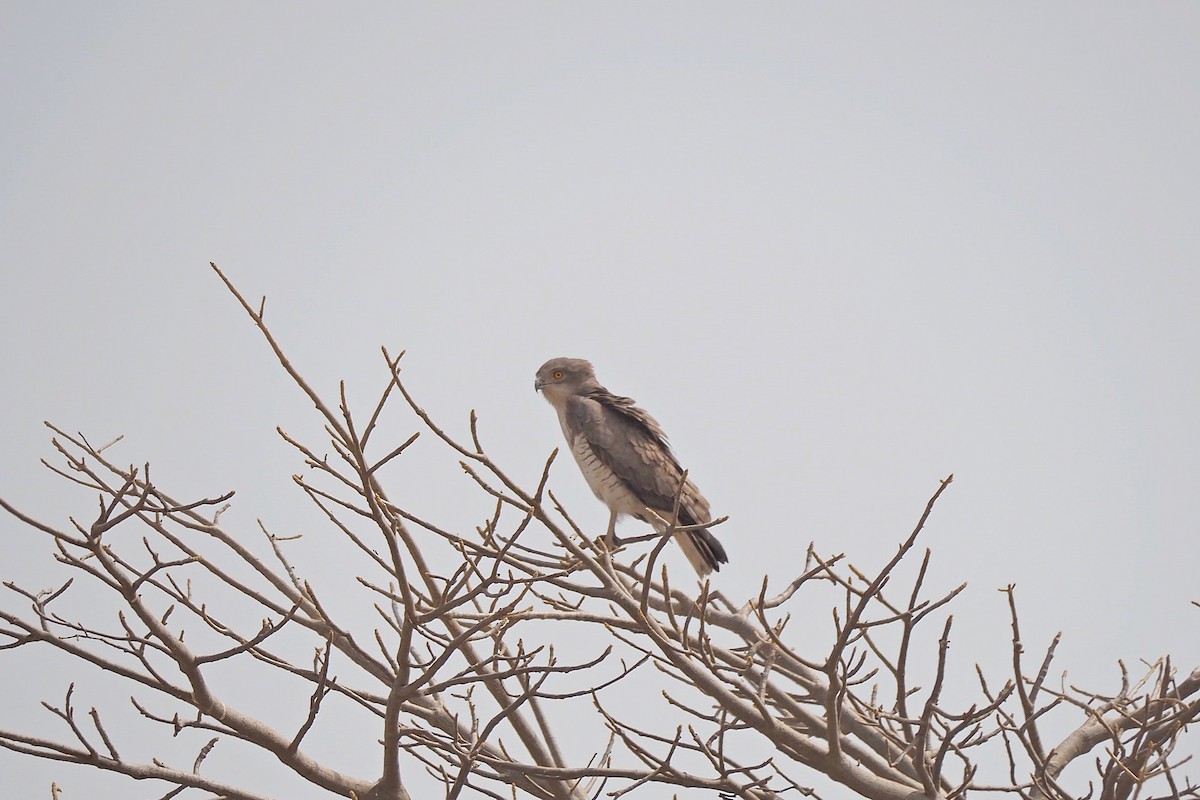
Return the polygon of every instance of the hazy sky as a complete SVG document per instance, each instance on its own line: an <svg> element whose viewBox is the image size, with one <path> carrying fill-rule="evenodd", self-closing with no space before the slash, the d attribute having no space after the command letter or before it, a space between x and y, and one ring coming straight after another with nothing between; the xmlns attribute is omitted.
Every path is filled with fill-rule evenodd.
<svg viewBox="0 0 1200 800"><path fill-rule="evenodd" d="M239 489L239 514L288 525L300 500L289 479L301 463L274 435L275 425L316 437L319 422L206 264L215 260L248 296L268 295L268 320L303 374L331 397L340 378L363 406L387 379L377 348L406 349L406 379L428 412L459 433L473 407L493 457L530 485L561 434L551 409L532 390L533 371L552 355L589 357L610 390L637 398L660 420L716 512L733 517L720 531L732 558L719 583L737 601L757 593L764 572L780 583L798 571L807 543L876 569L906 535L942 476L956 475L926 534L936 587L971 584L956 606L955 665L1002 664L1009 643L1002 586L1015 582L1032 648L1065 631L1057 668L1098 692L1117 688L1116 664L1172 654L1187 671L1200 662L1196 576L1200 473L1200 7L1193 3L750 4L56 4L7 2L0 17L0 229L3 404L0 496L57 523L93 512L94 502L37 465L52 453L42 419L102 442L124 433L117 460L154 462L158 483L181 496ZM467 527L477 520L457 503L471 489L447 455L423 440L392 495ZM0 770L13 796L46 796L51 778L81 798L92 775L0 754ZM45 542L9 521L0 521L0 577L54 575ZM57 697L72 677L46 661L0 653L5 680ZM601 531L608 517L571 464L562 461L552 484L580 521ZM45 717L33 695L0 699L0 723ZM416 429L397 415L397 437Z"/></svg>

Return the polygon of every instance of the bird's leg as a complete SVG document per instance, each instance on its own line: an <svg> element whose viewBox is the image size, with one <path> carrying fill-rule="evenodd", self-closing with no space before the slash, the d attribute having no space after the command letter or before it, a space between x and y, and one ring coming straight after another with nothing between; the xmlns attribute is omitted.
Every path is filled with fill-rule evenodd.
<svg viewBox="0 0 1200 800"><path fill-rule="evenodd" d="M610 518L606 536L607 545L610 550L615 550L621 543L616 533L615 528L618 516L617 512L613 511L610 514Z"/></svg>

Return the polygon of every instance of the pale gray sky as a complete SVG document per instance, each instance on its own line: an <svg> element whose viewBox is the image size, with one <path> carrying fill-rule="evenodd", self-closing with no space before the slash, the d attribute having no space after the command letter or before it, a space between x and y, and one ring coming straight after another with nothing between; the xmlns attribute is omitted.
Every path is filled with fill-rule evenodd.
<svg viewBox="0 0 1200 800"><path fill-rule="evenodd" d="M732 557L720 587L736 600L756 593L764 572L781 582L795 573L807 542L871 568L885 562L944 475L957 475L927 532L937 586L971 582L957 606L954 657L963 670L1006 657L1006 610L997 588L1015 582L1031 643L1065 631L1058 667L1094 690L1116 689L1116 664L1172 654L1185 669L1200 663L1195 556L1200 478L1200 147L1200 7L1192 3L793 4L635 3L573 4L6 4L0 18L0 232L4 402L0 495L53 521L92 512L94 501L40 470L50 448L43 418L102 442L124 433L120 459L154 462L159 482L182 496L237 489L244 522L306 520L288 476L301 468L273 427L318 434L316 419L206 264L215 260L249 296L268 295L268 320L303 373L331 395L341 378L364 405L386 379L377 348L407 349L407 379L427 410L459 432L474 407L493 457L530 482L561 435L552 412L532 390L533 370L551 355L587 356L609 389L636 397L660 419L715 511L733 516L721 532ZM477 516L455 506L469 487L431 442L415 450L394 495L466 526ZM71 678L51 663L3 653L0 671L33 694L0 699L0 724L40 712L36 691L57 695ZM46 795L51 778L82 798L93 775L0 755L0 770L13 796ZM3 520L1 576L54 574L43 541ZM607 515L566 462L553 483L579 520L600 530Z"/></svg>

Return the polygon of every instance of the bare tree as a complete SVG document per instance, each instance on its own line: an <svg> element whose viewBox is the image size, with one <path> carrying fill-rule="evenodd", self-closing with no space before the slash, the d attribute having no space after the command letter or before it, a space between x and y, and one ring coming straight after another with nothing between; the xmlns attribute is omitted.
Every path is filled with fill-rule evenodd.
<svg viewBox="0 0 1200 800"><path fill-rule="evenodd" d="M44 535L71 578L45 591L10 580L0 615L0 649L41 648L97 668L128 685L136 712L173 735L200 734L192 763L129 760L119 731L105 726L105 708L76 709L73 684L60 701L43 703L64 728L57 740L0 727L0 745L14 752L163 782L167 798L186 793L251 800L270 796L270 787L244 785L211 773L205 757L222 741L277 761L301 779L336 796L390 800L428 795L435 781L441 795L579 800L638 793L660 798L688 789L750 800L814 794L813 781L835 782L868 799L953 798L985 793L1034 798L1197 797L1196 785L1179 773L1174 748L1200 708L1200 668L1182 678L1165 658L1107 695L1049 682L1057 637L1040 658L1027 662L1011 586L1011 662L992 680L977 666L976 699L961 706L944 702L952 632L948 606L963 587L926 598L928 553L914 547L950 476L935 489L911 532L881 569L869 573L809 548L800 575L738 603L703 584L698 591L672 584L659 556L674 530L641 549L611 553L577 526L547 488L553 453L533 488L520 486L486 455L472 414L469 441L455 441L424 412L401 380L398 357L382 352L389 383L364 417L318 396L292 366L262 317L217 269L291 377L320 413L329 442L314 447L281 432L311 470L296 484L368 568L356 580L374 596L375 627L347 623L293 564L295 542L262 528L253 535L221 526L221 515L230 494L198 500L177 499L153 483L149 466L124 467L84 438L52 427L60 463L49 468L100 496L95 519L62 526L39 521L0 501L15 519ZM451 450L495 510L472 532L450 531L390 501L379 472L424 432ZM229 677L256 669L293 688L301 722L284 731L221 691ZM327 730L333 707L359 718L351 732L380 756L374 776L345 775L310 753L314 736L352 733ZM823 604L833 615L826 642L793 636L789 609ZM399 401L420 427L404 444L379 446L372 432ZM637 711L658 701L678 717L646 724ZM60 612L78 584L89 583L87 609ZM591 643L596 653L579 657L563 655L569 641ZM897 588L901 562L914 560L911 578ZM1090 758L1095 770L1075 769L1067 782L1064 769Z"/></svg>

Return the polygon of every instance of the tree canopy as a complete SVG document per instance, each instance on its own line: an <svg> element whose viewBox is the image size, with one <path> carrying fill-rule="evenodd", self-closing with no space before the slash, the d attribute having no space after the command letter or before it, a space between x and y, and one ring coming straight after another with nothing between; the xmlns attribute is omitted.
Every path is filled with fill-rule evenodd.
<svg viewBox="0 0 1200 800"><path fill-rule="evenodd" d="M33 757L77 764L164 784L166 795L266 799L278 789L225 775L208 758L220 746L283 767L314 788L336 796L392 800L413 797L526 797L559 800L629 796L714 796L753 799L819 795L831 784L876 800L1006 795L1027 798L1197 797L1175 749L1200 708L1200 667L1183 675L1165 655L1108 693L1055 683L1052 667L1058 640L1032 651L1022 637L1015 591L1008 586L1012 661L984 668L952 659L953 602L964 586L931 591L927 577L932 554L917 542L953 476L944 477L876 569L859 568L843 555L801 549L796 573L783 585L762 584L750 597L728 597L715 584L669 573L660 557L676 527L646 543L609 552L602 537L583 531L547 486L557 455L525 486L489 457L473 413L466 440L455 439L424 411L401 374L401 356L382 350L383 392L367 409L321 397L301 376L267 326L263 304L251 305L214 265L295 384L314 406L329 438L308 443L280 430L307 469L294 482L361 567L354 580L374 597L369 614L350 615L295 565L296 537L221 523L232 492L198 499L177 496L153 480L149 464L131 468L80 435L52 426L56 474L100 497L90 520L39 520L0 500L18 523L41 536L66 573L62 582L46 590L9 574L0 614L0 649L64 658L104 672L127 688L138 716L193 747L190 760L132 757L122 729L106 722L121 698L88 699L82 712L73 684L44 706L60 722L60 736L38 736L11 720L0 721L0 747ZM453 530L389 499L387 469L419 436L431 436L452 453L494 510L471 531ZM288 700L292 716L272 719L233 689L255 675ZM324 756L323 739L377 754L374 774L349 774ZM415 432L400 444L375 437L381 418L406 414ZM975 672L975 697L949 700L944 690L950 672Z"/></svg>

